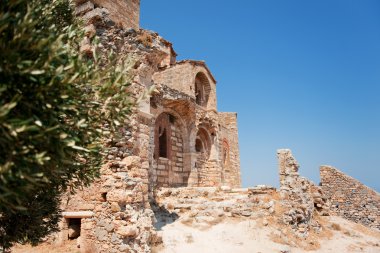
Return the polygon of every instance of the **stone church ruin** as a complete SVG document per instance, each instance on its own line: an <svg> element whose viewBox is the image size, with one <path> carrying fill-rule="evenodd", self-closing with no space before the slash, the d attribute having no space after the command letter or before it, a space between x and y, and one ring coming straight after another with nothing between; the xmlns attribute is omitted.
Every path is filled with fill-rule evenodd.
<svg viewBox="0 0 380 253"><path fill-rule="evenodd" d="M128 92L136 99L141 98L138 107L120 128L120 138L105 140L108 151L98 179L89 186L73 195L68 194L62 198L63 219L60 224L60 231L54 238L55 242L63 244L69 240L76 240L81 252L92 253L151 252L151 246L163 242L156 225L160 214L164 213L169 219L183 214L205 220L219 220L223 217L251 218L259 213L262 217L271 217L280 206L284 209L283 222L291 227L300 237L307 236L309 230L320 231L320 225L313 221L313 214L327 215L334 213L378 229L380 220L379 194L369 189L338 171L327 166L321 168L321 185L317 186L298 174L299 165L289 150L278 150L280 189L264 186L241 189L241 183L237 120L237 113L217 112L216 80L204 61L188 60L177 61L173 45L154 32L139 28L140 0L96 0L86 1L76 0L75 14L84 21L86 37L81 46L81 52L91 56L95 50L103 57L111 51L121 55L131 55L134 60L132 67L134 78ZM142 96L149 89L153 90L149 96ZM338 185L347 185L346 189L339 189ZM360 198L360 208L354 204ZM91 43L97 37L99 44ZM277 200L272 199L276 194L280 195ZM106 123L103 130L108 130Z"/></svg>
<svg viewBox="0 0 380 253"><path fill-rule="evenodd" d="M133 67L134 80L129 88L129 93L136 98L143 98L137 109L123 126L121 138L107 140L109 151L106 162L101 170L101 176L89 187L75 194L63 197L62 206L64 219L61 223L61 231L57 240L63 244L66 240L77 240L82 252L149 252L149 246L160 240L153 226L155 218L151 206L156 190L163 187L218 187L223 186L235 188L241 187L237 121L237 114L217 112L216 80L204 61L187 60L176 61L177 55L171 44L156 33L139 28L140 0L111 1L107 0L95 0L93 1L76 1L76 15L84 21L86 37L81 46L81 51L90 56L95 50L104 56L111 50L117 54L132 55L136 61ZM156 89L147 97L143 97L143 93L154 85ZM96 36L99 40L99 44L90 43Z"/></svg>

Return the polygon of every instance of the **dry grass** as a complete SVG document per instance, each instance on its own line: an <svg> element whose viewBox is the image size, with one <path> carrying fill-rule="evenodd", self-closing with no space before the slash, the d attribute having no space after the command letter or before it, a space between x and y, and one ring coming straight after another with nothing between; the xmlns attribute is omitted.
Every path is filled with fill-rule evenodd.
<svg viewBox="0 0 380 253"><path fill-rule="evenodd" d="M359 224L355 224L353 227L353 231L354 230L358 232L360 232L366 235L378 238L380 242L380 231L379 231L372 229L369 228L364 226L364 225Z"/></svg>
<svg viewBox="0 0 380 253"><path fill-rule="evenodd" d="M138 34L137 40L138 42L143 44L146 47L151 47L153 42L153 39L151 35L147 33L143 33L139 35Z"/></svg>

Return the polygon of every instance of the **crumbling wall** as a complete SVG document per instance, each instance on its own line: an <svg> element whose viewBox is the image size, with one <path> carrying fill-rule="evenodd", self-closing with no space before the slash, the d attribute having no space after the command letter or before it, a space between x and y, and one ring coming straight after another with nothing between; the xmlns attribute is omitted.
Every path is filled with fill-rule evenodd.
<svg viewBox="0 0 380 253"><path fill-rule="evenodd" d="M69 194L63 198L62 203L63 214L65 218L60 225L62 229L56 241L64 244L71 232L70 219L80 220L80 235L77 240L81 252L101 253L106 252L150 252L150 246L158 240L153 226L154 222L154 216L150 207L148 174L150 157L150 132L153 121L153 117L146 108L139 106L121 125L117 135L110 134L103 142L106 148L104 165L100 172L100 177L92 184L73 195ZM157 69L166 54L159 49L163 39L156 34L143 31L125 30L111 20L112 14L108 9L89 2L77 4L76 14L84 20L86 35L80 50L91 58L95 49L100 57L107 57L111 50L117 54L124 55L126 62L130 61L130 66L126 66L134 77L131 84L126 91L130 94L131 99L137 100L152 84L152 75ZM150 37L150 44L145 44L140 40L145 37ZM99 41L98 45L90 43L96 35ZM110 132L109 126L104 123L102 131Z"/></svg>
<svg viewBox="0 0 380 253"><path fill-rule="evenodd" d="M234 113L218 112L219 120L219 160L221 161L222 173L222 184L227 185L234 187L241 187L240 160L239 145L238 138L237 115L238 114Z"/></svg>
<svg viewBox="0 0 380 253"><path fill-rule="evenodd" d="M323 194L320 188L306 178L300 176L298 172L299 168L299 165L289 149L279 149L277 153L279 164L280 186L280 194L283 206L286 208L283 218L283 222L292 226L293 229L298 236L303 237L307 236L309 231L311 228L317 231L320 231L320 226L313 218L315 211L319 212L322 215L329 215L328 210L328 202L326 198Z"/></svg>
<svg viewBox="0 0 380 253"><path fill-rule="evenodd" d="M301 236L306 236L308 233L310 223L312 219L314 209L314 205L310 190L310 182L306 179L300 176L298 172L299 165L289 149L279 149L277 153L279 164L280 186L280 194L284 204L288 209L284 214L283 220L286 224L290 224L295 231Z"/></svg>
<svg viewBox="0 0 380 253"><path fill-rule="evenodd" d="M76 15L84 20L86 35L81 45L81 52L92 58L95 51L99 57L106 58L111 50L118 55L128 56L125 60L131 64L126 67L134 77L126 91L134 101L140 101L139 105L127 119L121 123L118 134L113 135L105 122L102 131L111 133L103 142L106 148L104 165L97 180L90 186L74 194L69 194L62 199L62 208L66 219L61 222L62 230L57 241L64 243L69 234L73 238L79 235L78 242L81 252L101 253L106 252L150 252L150 246L161 241L153 227L154 217L151 206L156 188L164 186L175 187L188 185L190 173L195 169L197 156L195 146L197 133L201 127L207 129L210 141L209 158L205 164L205 170L197 174L195 186L219 186L221 182L218 129L219 119L216 110L216 82L203 62L187 61L174 64L175 54L170 43L161 38L157 33L142 30L124 29L118 22L119 15L123 16L121 22L131 22L136 19L134 12L140 2L135 0L117 1L96 0L87 2L77 1ZM165 112L168 116L167 155L157 156L156 121ZM209 103L205 106L196 105L195 78L201 71L204 75L202 80L210 83ZM227 129L224 133L226 139L230 134L237 145L236 117L229 119L226 113L223 125ZM151 98L141 96L154 84L158 84ZM230 182L240 182L240 175L231 175L227 176L235 179ZM234 151L233 164L238 164L238 151ZM99 43L93 43L96 37ZM133 8L127 12L125 8Z"/></svg>
<svg viewBox="0 0 380 253"><path fill-rule="evenodd" d="M139 29L140 7L140 0L91 0L94 4L105 8L109 11L110 17L116 24L121 26L126 29L131 28L137 30Z"/></svg>
<svg viewBox="0 0 380 253"><path fill-rule="evenodd" d="M105 164L101 170L101 177L94 182L90 187L86 188L74 195L68 195L63 198L62 202L63 216L68 215L61 225L61 230L59 238L61 243L67 240L69 231L67 229L68 220L73 217L81 218L80 231L78 242L81 252L91 252L95 253L108 252L150 252L150 245L152 245L156 239L156 233L153 226L154 222L154 215L150 207L148 200L148 189L144 178L146 177L141 172L141 161L140 157L130 156L119 162L112 161Z"/></svg>
<svg viewBox="0 0 380 253"><path fill-rule="evenodd" d="M380 229L380 194L359 182L359 181L345 174L332 166L321 166L320 169L321 186L325 195L331 200L331 211L337 215L341 216L349 220L374 228Z"/></svg>

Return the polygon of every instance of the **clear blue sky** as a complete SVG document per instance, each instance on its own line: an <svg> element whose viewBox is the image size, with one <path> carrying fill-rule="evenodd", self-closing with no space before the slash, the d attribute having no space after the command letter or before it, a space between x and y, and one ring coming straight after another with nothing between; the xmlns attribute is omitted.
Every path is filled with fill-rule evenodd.
<svg viewBox="0 0 380 253"><path fill-rule="evenodd" d="M301 174L319 184L319 166L323 164L332 165L380 192L380 0L374 0L241 0L231 1L209 0L165 0L157 1L141 0L141 27L156 31L173 43L179 59L205 60L217 80L218 104L219 111L237 111L238 116L243 186L262 184L278 185L276 150L280 148L290 148L301 166Z"/></svg>

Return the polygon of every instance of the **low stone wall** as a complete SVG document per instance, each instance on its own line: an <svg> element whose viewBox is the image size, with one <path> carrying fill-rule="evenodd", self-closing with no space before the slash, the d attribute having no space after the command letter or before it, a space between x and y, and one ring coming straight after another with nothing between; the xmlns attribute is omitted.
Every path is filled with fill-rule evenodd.
<svg viewBox="0 0 380 253"><path fill-rule="evenodd" d="M380 194L364 185L357 180L345 174L333 167L329 166L321 166L320 169L321 186L326 197L330 199L331 203L331 211L335 214L343 217L349 220L380 230Z"/></svg>

